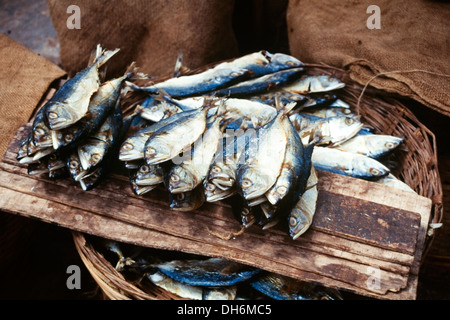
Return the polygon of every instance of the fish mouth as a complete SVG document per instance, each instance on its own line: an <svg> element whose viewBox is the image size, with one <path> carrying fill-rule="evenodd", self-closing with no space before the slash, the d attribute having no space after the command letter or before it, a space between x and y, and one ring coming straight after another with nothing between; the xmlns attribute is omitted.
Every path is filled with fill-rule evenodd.
<svg viewBox="0 0 450 320"><path fill-rule="evenodd" d="M144 158L144 154L143 152L135 151L130 151L121 149L119 155L119 160L124 161L128 161L141 160Z"/></svg>
<svg viewBox="0 0 450 320"><path fill-rule="evenodd" d="M168 189L170 193L175 194L183 193L184 192L188 192L193 190L193 186L192 184L184 183L183 184L179 184L177 185L169 184Z"/></svg>
<svg viewBox="0 0 450 320"><path fill-rule="evenodd" d="M135 179L135 181L136 185L141 186L149 186L158 184L163 182L163 178L161 177L156 177L155 175L155 177L139 179Z"/></svg>
<svg viewBox="0 0 450 320"><path fill-rule="evenodd" d="M51 109L46 111L46 115L47 123L48 127L52 130L60 130L68 127L74 123L79 119L75 117L69 112L68 111L64 105L58 105L61 106L57 111L55 111Z"/></svg>

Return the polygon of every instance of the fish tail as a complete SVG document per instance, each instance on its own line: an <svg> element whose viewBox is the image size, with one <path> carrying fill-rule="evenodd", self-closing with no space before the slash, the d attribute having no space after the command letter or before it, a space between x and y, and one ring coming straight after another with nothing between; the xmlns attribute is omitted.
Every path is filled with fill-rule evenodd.
<svg viewBox="0 0 450 320"><path fill-rule="evenodd" d="M149 79L148 75L145 74L141 72L139 72L139 68L136 66L136 62L133 61L127 68L125 72L123 77L128 80L145 80Z"/></svg>
<svg viewBox="0 0 450 320"><path fill-rule="evenodd" d="M294 109L297 104L297 102L292 102L285 105L281 102L281 94L279 93L278 92L275 96L275 106L278 114L280 114L284 116L288 114L292 109Z"/></svg>
<svg viewBox="0 0 450 320"><path fill-rule="evenodd" d="M114 55L121 49L117 48L113 50L105 50L101 49L100 45L98 45L97 48L96 54L96 58L94 64L96 64L97 68L101 67L104 64ZM101 50L101 52L99 52L99 47Z"/></svg>

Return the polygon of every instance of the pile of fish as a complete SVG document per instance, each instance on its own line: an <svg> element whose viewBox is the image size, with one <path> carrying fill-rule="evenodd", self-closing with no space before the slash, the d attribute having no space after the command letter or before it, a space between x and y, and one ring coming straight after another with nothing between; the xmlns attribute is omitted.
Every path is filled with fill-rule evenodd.
<svg viewBox="0 0 450 320"><path fill-rule="evenodd" d="M71 177L80 184L83 190L90 190L98 183L116 157L120 145L127 130L129 121L123 118L121 106L121 92L124 82L134 74L130 71L118 78L107 81L101 83L102 73L98 70L119 50L105 51L99 45L89 66L64 83L51 99L38 110L33 120L30 133L23 141L17 156L19 163L28 165L28 174L47 174L51 178Z"/></svg>
<svg viewBox="0 0 450 320"><path fill-rule="evenodd" d="M130 181L135 194L142 195L161 185L169 191L170 209L190 212L205 203L230 198L235 216L244 227L256 224L266 229L279 223L284 224L292 238L296 239L308 229L312 222L318 195L316 169L329 171L369 180L380 180L388 176L400 184L399 180L393 178L388 168L378 160L402 144L403 138L372 133L351 110L349 105L333 94L346 85L338 79L327 75L308 75L302 62L291 56L260 51L217 65L202 72L191 75L183 75L147 86L140 86L127 82L130 90L149 94L136 109L136 122L143 125L123 142L118 157L130 171Z"/></svg>
<svg viewBox="0 0 450 320"><path fill-rule="evenodd" d="M169 205L172 210L191 211L208 202L230 199L236 219L245 227L255 224L267 229L281 222L294 240L307 230L312 223L318 195L316 170L325 170L364 179L397 184L412 191L408 186L394 177L380 159L403 143L403 138L377 134L370 131L351 110L349 105L335 94L346 85L338 79L327 75L311 75L301 61L287 54L259 51L228 61L194 74L176 72L172 78L145 86L139 86L131 80L135 72L129 70L121 77L101 83L99 68L119 50L105 51L98 46L94 61L85 69L66 82L36 114L30 134L23 142L17 157L20 163L28 165L29 174L48 173L50 177L71 176L85 191L93 188L117 159L129 169L131 188L137 194L142 196L160 185L169 191ZM131 115L123 117L121 102L126 96L124 92L138 93L144 96L135 107Z"/></svg>
<svg viewBox="0 0 450 320"><path fill-rule="evenodd" d="M115 257L109 258L112 264L116 263L116 270L138 283L149 281L153 285L182 298L194 300L244 300L253 299L298 300L342 300L342 295L338 290L324 287L318 284L306 282L266 271L222 258L207 257L191 254L183 254L179 255L133 246L124 248L131 250L130 255L123 254L123 244L103 239L102 244L108 251L113 253Z"/></svg>

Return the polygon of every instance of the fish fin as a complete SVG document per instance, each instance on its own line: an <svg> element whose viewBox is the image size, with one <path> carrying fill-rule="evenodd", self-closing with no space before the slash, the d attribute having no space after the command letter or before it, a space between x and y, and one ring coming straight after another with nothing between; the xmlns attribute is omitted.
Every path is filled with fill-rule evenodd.
<svg viewBox="0 0 450 320"><path fill-rule="evenodd" d="M147 80L149 79L148 75L141 72L139 72L139 68L136 66L136 62L134 60L126 69L123 77L130 80Z"/></svg>
<svg viewBox="0 0 450 320"><path fill-rule="evenodd" d="M113 50L102 50L101 54L96 58L94 64L96 64L97 68L99 68L104 64L114 55L121 49L117 48ZM98 44L97 49L98 50L99 46ZM98 51L97 52L98 55Z"/></svg>
<svg viewBox="0 0 450 320"><path fill-rule="evenodd" d="M189 68L183 65L183 54L184 53L180 52L177 57L177 59L175 65L173 77L174 78L187 74L190 70Z"/></svg>
<svg viewBox="0 0 450 320"><path fill-rule="evenodd" d="M291 102L285 105L281 102L281 94L277 93L275 96L275 107L277 111L277 113L281 113L284 115L288 115L291 110L294 109L297 104L297 102Z"/></svg>

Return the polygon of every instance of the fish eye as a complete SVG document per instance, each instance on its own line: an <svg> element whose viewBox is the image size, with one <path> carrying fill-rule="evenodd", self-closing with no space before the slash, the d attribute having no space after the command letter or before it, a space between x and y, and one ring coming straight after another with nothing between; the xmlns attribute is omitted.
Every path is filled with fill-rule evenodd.
<svg viewBox="0 0 450 320"><path fill-rule="evenodd" d="M93 154L91 157L94 162L96 162L100 161L101 157L101 155L99 154Z"/></svg>
<svg viewBox="0 0 450 320"><path fill-rule="evenodd" d="M348 125L350 125L354 123L354 119L350 117L346 117L345 119L345 123Z"/></svg>
<svg viewBox="0 0 450 320"><path fill-rule="evenodd" d="M46 134L45 133L44 129L40 128L39 128L35 130L35 134L39 136L40 135Z"/></svg>
<svg viewBox="0 0 450 320"><path fill-rule="evenodd" d="M71 142L73 139L73 135L71 134L67 134L66 136L65 134L64 140L67 142Z"/></svg>
<svg viewBox="0 0 450 320"><path fill-rule="evenodd" d="M154 106L149 109L152 111L157 111L159 109L158 106Z"/></svg>
<svg viewBox="0 0 450 320"><path fill-rule="evenodd" d="M183 201L185 199L185 195L184 193L180 193L176 195L176 199L179 201Z"/></svg>
<svg viewBox="0 0 450 320"><path fill-rule="evenodd" d="M380 175L381 172L377 169L373 168L370 169L371 174L376 176Z"/></svg>
<svg viewBox="0 0 450 320"><path fill-rule="evenodd" d="M145 173L149 172L149 169L148 165L145 165L141 166L139 170L140 172Z"/></svg>
<svg viewBox="0 0 450 320"><path fill-rule="evenodd" d="M297 219L293 218L295 217L290 217L289 220L289 224L291 227L295 227L297 224Z"/></svg>
<svg viewBox="0 0 450 320"><path fill-rule="evenodd" d="M393 149L395 147L394 143L390 142L388 142L385 144L386 148L391 149Z"/></svg>
<svg viewBox="0 0 450 320"><path fill-rule="evenodd" d="M234 73L229 74L234 77L235 76L239 76L239 73L237 72L232 72Z"/></svg>
<svg viewBox="0 0 450 320"><path fill-rule="evenodd" d="M122 148L124 150L132 150L134 148L132 144L131 143L127 143L123 145Z"/></svg>
<svg viewBox="0 0 450 320"><path fill-rule="evenodd" d="M244 179L241 184L242 188L248 188L252 186L252 182L250 180L246 179Z"/></svg>
<svg viewBox="0 0 450 320"><path fill-rule="evenodd" d="M211 192L215 190L216 188L214 184L209 184L206 186L206 190L208 191L212 191Z"/></svg>
<svg viewBox="0 0 450 320"><path fill-rule="evenodd" d="M218 173L222 172L221 168L220 168L216 166L214 166L212 170L214 173Z"/></svg>
<svg viewBox="0 0 450 320"><path fill-rule="evenodd" d="M172 182L176 182L180 181L180 177L178 175L174 174L172 176L171 174L170 181Z"/></svg>
<svg viewBox="0 0 450 320"><path fill-rule="evenodd" d="M58 117L58 115L54 112L49 112L48 114L48 118L53 119L59 118Z"/></svg>
<svg viewBox="0 0 450 320"><path fill-rule="evenodd" d="M79 166L79 165L78 161L74 160L71 160L69 164L70 168L75 169Z"/></svg>
<svg viewBox="0 0 450 320"><path fill-rule="evenodd" d="M296 64L296 63L292 61L288 61L287 60L286 65L291 66L295 66Z"/></svg>
<svg viewBox="0 0 450 320"><path fill-rule="evenodd" d="M280 195L284 195L286 193L287 189L285 186L281 186L276 189L277 193L282 194Z"/></svg>
<svg viewBox="0 0 450 320"><path fill-rule="evenodd" d="M148 155L152 155L156 154L156 150L154 148L150 147L148 147L146 151L146 152Z"/></svg>

